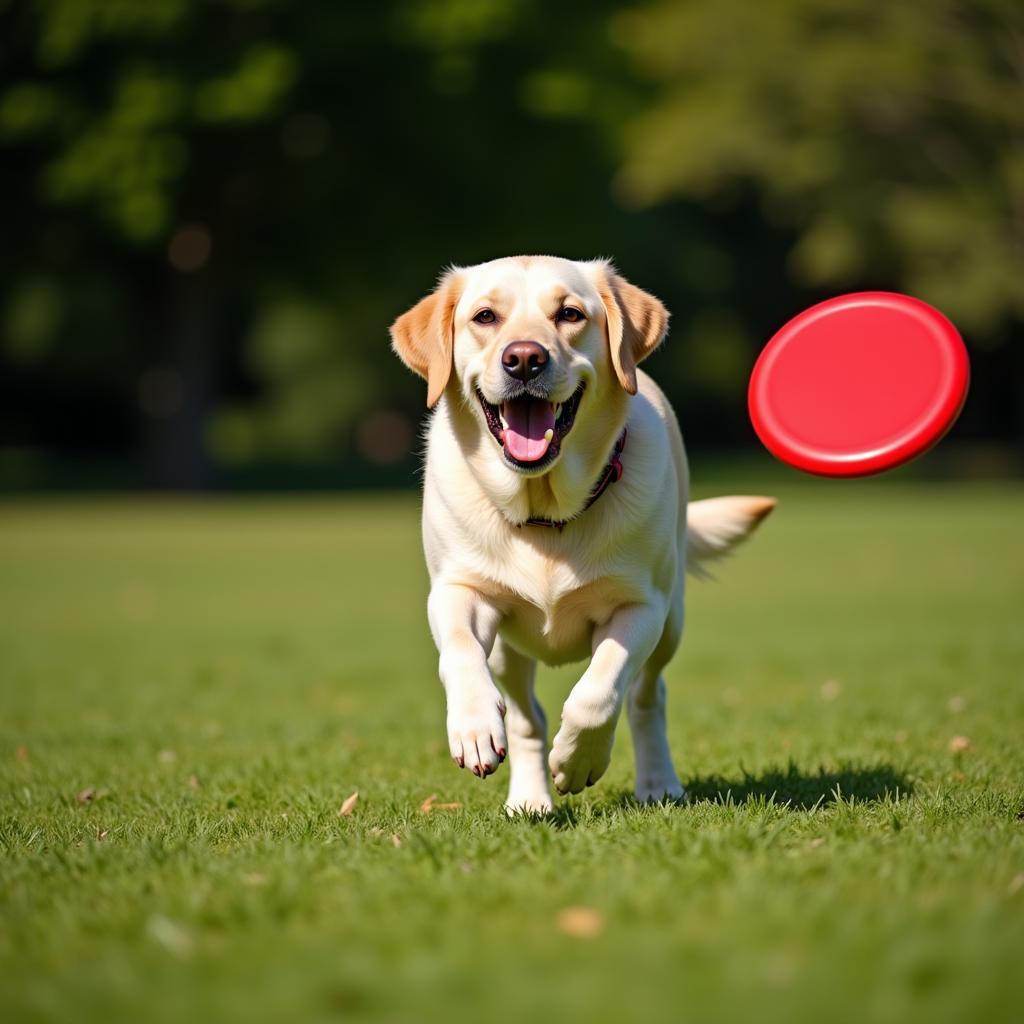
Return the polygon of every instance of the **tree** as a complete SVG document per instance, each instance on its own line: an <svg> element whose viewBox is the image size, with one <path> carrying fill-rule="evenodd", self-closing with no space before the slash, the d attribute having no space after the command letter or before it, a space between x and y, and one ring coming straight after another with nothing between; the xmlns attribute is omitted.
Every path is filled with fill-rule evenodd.
<svg viewBox="0 0 1024 1024"><path fill-rule="evenodd" d="M145 4L104 0L53 0L1 8L6 82L0 90L1 200L7 230L25 240L19 252L8 251L1 286L7 328L3 346L7 443L113 446L130 433L140 434L150 478L157 483L200 486L210 480L210 459L339 457L349 451L364 418L389 405L419 412L422 395L387 351L386 325L430 286L432 277L449 260L470 262L521 249L600 254L625 218L606 194L610 156L596 157L587 82L558 63L587 63L577 51L537 49L548 25L539 4L514 0L295 5L279 0L159 0ZM587 45L607 50L600 18Z"/></svg>
<svg viewBox="0 0 1024 1024"><path fill-rule="evenodd" d="M871 9L844 0L623 4L615 0L565 0L555 12L540 0L382 0L374 5L276 0L47 0L27 5L0 0L0 215L9 244L0 250L0 444L71 453L139 451L151 483L205 487L228 462L382 457L407 448L424 396L387 350L386 324L425 292L442 266L526 251L614 257L624 272L659 295L674 311L672 342L653 357L653 368L685 415L690 439L735 443L751 437L743 412L744 381L759 344L800 306L838 287L901 286L947 310L975 341L998 343L1022 329L1021 17L1011 0L914 0ZM1015 401L1006 344L974 385L1007 407ZM996 417L983 429L1006 432L1009 421Z"/></svg>
<svg viewBox="0 0 1024 1024"><path fill-rule="evenodd" d="M677 195L706 203L748 185L757 190L766 219L797 230L788 265L795 280L812 287L840 288L872 282L893 283L945 310L977 343L997 343L1024 320L1024 9L1016 0L912 0L870 5L853 0L776 0L772 2L669 0L618 17L616 34L654 90L652 103L628 125L618 186L628 201L647 206Z"/></svg>

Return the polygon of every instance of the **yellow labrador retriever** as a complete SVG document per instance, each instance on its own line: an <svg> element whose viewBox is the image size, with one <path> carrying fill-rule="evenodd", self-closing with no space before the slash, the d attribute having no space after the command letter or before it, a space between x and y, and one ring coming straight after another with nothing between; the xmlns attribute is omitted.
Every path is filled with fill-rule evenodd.
<svg viewBox="0 0 1024 1024"><path fill-rule="evenodd" d="M581 262L538 256L507 258L446 272L435 291L395 321L391 330L394 350L427 383L430 408L422 533L431 585L427 611L446 693L448 744L456 763L485 778L510 756L509 811L550 811L549 773L558 793L576 793L600 779L609 764L617 718L625 702L634 742L637 800L681 799L686 795L671 760L666 735L664 669L679 644L683 626L684 573L724 553L749 534L776 503L765 497L728 497L688 503L688 465L677 421L661 390L637 366L666 336L669 313L658 299L627 282L605 261ZM560 665L590 656L589 665L568 696L549 753L545 717L533 693L536 661Z"/></svg>

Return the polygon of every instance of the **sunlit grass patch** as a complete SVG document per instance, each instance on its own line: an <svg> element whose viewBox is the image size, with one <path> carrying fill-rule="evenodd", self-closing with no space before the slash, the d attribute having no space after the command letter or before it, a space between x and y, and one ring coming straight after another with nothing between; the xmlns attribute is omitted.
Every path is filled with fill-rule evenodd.
<svg viewBox="0 0 1024 1024"><path fill-rule="evenodd" d="M670 735L690 804L641 807L633 801L628 731L623 727L608 776L543 819L503 815L504 773L482 782L452 768L445 746L442 697L424 614L426 587L413 499L26 503L0 507L0 1015L9 1020L351 1019L416 1021L485 1014L489 1020L552 1019L1014 1021L1024 996L1019 960L1024 941L1023 573L1024 490L1009 488L822 484L786 490L776 514L712 584L692 584L684 650L669 669ZM541 694L552 721L577 668L542 673Z"/></svg>

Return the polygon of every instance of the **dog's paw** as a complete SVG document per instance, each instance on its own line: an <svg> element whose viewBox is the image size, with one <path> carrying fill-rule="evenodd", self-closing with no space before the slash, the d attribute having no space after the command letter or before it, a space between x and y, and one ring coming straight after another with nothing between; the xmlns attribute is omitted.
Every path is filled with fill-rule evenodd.
<svg viewBox="0 0 1024 1024"><path fill-rule="evenodd" d="M689 803L689 798L683 786L676 775L674 769L670 768L664 775L648 775L642 778L638 778L635 790L635 795L638 802L643 804L664 802L682 804Z"/></svg>
<svg viewBox="0 0 1024 1024"><path fill-rule="evenodd" d="M534 792L510 792L505 804L506 813L511 817L522 815L530 816L547 814L553 810L553 802L550 794L545 787Z"/></svg>
<svg viewBox="0 0 1024 1024"><path fill-rule="evenodd" d="M537 764L531 763L524 767L518 754L514 752L511 767L511 777L508 794L505 804L506 811L511 817L519 814L536 815L545 814L553 810L553 803L544 769L543 757L537 758ZM517 758L520 764L517 768Z"/></svg>
<svg viewBox="0 0 1024 1024"><path fill-rule="evenodd" d="M487 695L454 701L449 699L447 725L450 752L456 763L482 778L495 772L507 754L507 741L504 723L505 703L496 690L493 695Z"/></svg>
<svg viewBox="0 0 1024 1024"><path fill-rule="evenodd" d="M606 771L610 762L617 716L615 708L598 710L588 709L582 714L574 713L567 702L563 714L561 727L553 740L548 762L555 789L561 794L578 793L588 786L593 785Z"/></svg>

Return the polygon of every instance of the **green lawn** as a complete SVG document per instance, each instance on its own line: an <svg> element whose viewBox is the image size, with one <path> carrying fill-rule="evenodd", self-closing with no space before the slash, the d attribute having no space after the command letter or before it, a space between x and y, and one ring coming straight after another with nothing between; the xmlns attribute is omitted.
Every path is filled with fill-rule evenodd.
<svg viewBox="0 0 1024 1024"><path fill-rule="evenodd" d="M670 669L670 733L691 806L639 808L630 803L631 757L624 727L607 777L582 797L562 801L549 821L506 820L501 809L506 773L482 782L451 766L443 730L443 702L425 619L425 583L414 498L8 502L0 507L0 1019L6 1021L636 1021L1024 1021L1024 486L809 482L781 489L779 511L713 584L691 584L685 647ZM552 722L574 672L545 672L541 689ZM419 811L428 795L463 808ZM359 790L353 814L339 817L342 800Z"/></svg>

